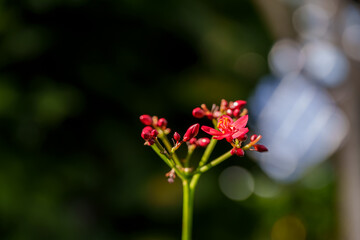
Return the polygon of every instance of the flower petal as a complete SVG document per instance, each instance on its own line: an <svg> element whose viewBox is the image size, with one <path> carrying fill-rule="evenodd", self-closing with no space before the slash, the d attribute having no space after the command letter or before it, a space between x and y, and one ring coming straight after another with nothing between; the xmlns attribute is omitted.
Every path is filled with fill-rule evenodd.
<svg viewBox="0 0 360 240"><path fill-rule="evenodd" d="M240 128L242 129L238 129L240 130L238 131L231 136L235 139L240 137L247 133L249 130L248 128Z"/></svg>
<svg viewBox="0 0 360 240"><path fill-rule="evenodd" d="M221 135L215 136L214 135L214 139L221 140L226 138L232 135L232 133L226 133Z"/></svg>
<svg viewBox="0 0 360 240"><path fill-rule="evenodd" d="M206 126L202 126L201 129L205 132L211 135L218 136L223 134L219 131L213 128Z"/></svg>
<svg viewBox="0 0 360 240"><path fill-rule="evenodd" d="M241 117L232 124L234 127L239 129L245 127L248 121L248 115L243 116Z"/></svg>

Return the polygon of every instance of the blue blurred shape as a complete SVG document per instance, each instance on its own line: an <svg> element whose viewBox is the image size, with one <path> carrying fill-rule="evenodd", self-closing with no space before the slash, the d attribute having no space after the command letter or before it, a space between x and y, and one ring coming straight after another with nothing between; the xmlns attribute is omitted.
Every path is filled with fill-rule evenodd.
<svg viewBox="0 0 360 240"><path fill-rule="evenodd" d="M252 155L259 160L260 165L267 174L275 179L282 181L292 181L298 179L307 168L326 159L337 149L346 135L348 128L348 124L347 120L343 114L334 103L330 95L320 87L313 84L307 79L303 75L294 73L286 76L280 80L270 76L262 79L250 100L249 105L251 116L254 120L256 132L264 136L261 142L269 148L269 152L265 153L260 153L254 152Z"/></svg>
<svg viewBox="0 0 360 240"><path fill-rule="evenodd" d="M306 59L304 69L308 75L312 77L313 79L327 87L333 87L337 86L345 80L347 75L349 71L349 64L347 59L345 55L339 49L329 42L323 41L311 41L304 46L303 51Z"/></svg>

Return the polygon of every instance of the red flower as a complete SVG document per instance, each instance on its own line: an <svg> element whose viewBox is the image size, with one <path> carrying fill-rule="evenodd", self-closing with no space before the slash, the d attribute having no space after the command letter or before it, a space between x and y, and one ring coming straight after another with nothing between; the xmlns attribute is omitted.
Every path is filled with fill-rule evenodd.
<svg viewBox="0 0 360 240"><path fill-rule="evenodd" d="M246 125L248 120L248 115L241 117L237 120L234 122L231 117L227 116L228 115L224 115L219 118L217 127L219 131L213 128L206 126L202 126L201 129L205 132L213 136L215 138L213 139L221 140L225 138L228 140L232 140L235 139L240 138L246 134L249 131L248 128L245 128Z"/></svg>

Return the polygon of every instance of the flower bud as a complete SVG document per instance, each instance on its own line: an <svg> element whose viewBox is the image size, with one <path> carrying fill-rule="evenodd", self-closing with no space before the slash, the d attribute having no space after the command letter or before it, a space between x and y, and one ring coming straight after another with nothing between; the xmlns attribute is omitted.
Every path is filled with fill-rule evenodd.
<svg viewBox="0 0 360 240"><path fill-rule="evenodd" d="M195 138L191 138L189 142L190 144L195 145L197 144L197 139Z"/></svg>
<svg viewBox="0 0 360 240"><path fill-rule="evenodd" d="M157 130L155 129L153 129L150 134L152 138L156 138L158 134Z"/></svg>
<svg viewBox="0 0 360 240"><path fill-rule="evenodd" d="M175 132L173 136L173 137L176 142L179 142L181 137L179 133Z"/></svg>
<svg viewBox="0 0 360 240"><path fill-rule="evenodd" d="M227 109L226 112L226 113L228 116L232 116L233 115L233 111L231 109Z"/></svg>
<svg viewBox="0 0 360 240"><path fill-rule="evenodd" d="M242 142L245 141L246 141L247 137L248 138L247 134L243 134L245 135L240 135L242 136L238 137L238 140Z"/></svg>
<svg viewBox="0 0 360 240"><path fill-rule="evenodd" d="M149 115L141 115L140 117L140 121L145 125L152 125L152 117Z"/></svg>
<svg viewBox="0 0 360 240"><path fill-rule="evenodd" d="M244 156L244 152L243 149L239 148L234 148L231 150L231 154L234 155L236 155L240 157Z"/></svg>
<svg viewBox="0 0 360 240"><path fill-rule="evenodd" d="M167 125L167 120L164 118L160 118L157 123L157 126L163 129L165 129Z"/></svg>
<svg viewBox="0 0 360 240"><path fill-rule="evenodd" d="M188 141L192 138L193 138L197 135L199 131L200 126L197 122L197 124L195 124L189 127L185 134L183 138L183 142L187 142Z"/></svg>
<svg viewBox="0 0 360 240"><path fill-rule="evenodd" d="M239 109L246 105L246 101L240 100L238 100L234 102L232 106L234 108L238 108Z"/></svg>
<svg viewBox="0 0 360 240"><path fill-rule="evenodd" d="M236 118L240 117L240 113L241 113L239 109L237 109L237 108L233 110L233 116Z"/></svg>
<svg viewBox="0 0 360 240"><path fill-rule="evenodd" d="M199 140L198 138L197 145L199 145L201 147L205 147L210 143L210 139L208 138L200 138Z"/></svg>
<svg viewBox="0 0 360 240"><path fill-rule="evenodd" d="M149 145L150 146L154 144L155 142L156 141L152 138L145 142L145 145Z"/></svg>
<svg viewBox="0 0 360 240"><path fill-rule="evenodd" d="M263 145L258 144L253 146L255 150L255 151L262 152L266 152L269 150Z"/></svg>
<svg viewBox="0 0 360 240"><path fill-rule="evenodd" d="M220 107L220 111L223 111L228 108L228 102L224 99L222 99L221 102Z"/></svg>
<svg viewBox="0 0 360 240"><path fill-rule="evenodd" d="M251 136L250 141L252 142L256 140L257 139L257 135L255 134Z"/></svg>
<svg viewBox="0 0 360 240"><path fill-rule="evenodd" d="M200 107L196 107L198 108L193 109L192 114L195 118L201 118L205 116L205 114L204 109L203 111Z"/></svg>
<svg viewBox="0 0 360 240"><path fill-rule="evenodd" d="M149 140L151 137L151 131L153 130L152 127L148 126L147 126L145 127L144 127L142 131L141 136L144 140Z"/></svg>

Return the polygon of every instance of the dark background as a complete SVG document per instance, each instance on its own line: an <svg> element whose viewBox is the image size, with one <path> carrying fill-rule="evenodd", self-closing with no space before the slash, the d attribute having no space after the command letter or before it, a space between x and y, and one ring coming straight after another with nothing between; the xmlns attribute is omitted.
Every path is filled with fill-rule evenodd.
<svg viewBox="0 0 360 240"><path fill-rule="evenodd" d="M169 169L149 148L144 146L140 134L142 126L138 119L140 114L149 114L167 118L170 128L183 134L188 126L198 121L191 116L192 109L202 104L220 103L222 97L229 100L248 99L259 78L268 72L266 58L273 41L259 13L251 1L227 1L63 0L38 0L10 1L0 2L0 235L2 239L119 239L156 240L179 239L181 232L181 185L179 179L172 185L168 184L164 175ZM256 176L266 177L249 158L232 158L201 178L196 195L194 222L194 239L269 239L274 223L283 216L295 216L302 221L309 239L332 239L336 231L336 214L334 208L334 174L330 163L325 163L326 175L330 182L321 189L310 189L301 181L286 185L275 183L282 191L274 198L268 199L253 195L245 201L236 202L227 198L219 189L218 176L226 166L238 165L246 168ZM226 145L220 144L214 154L221 154ZM200 124L208 124L207 120L201 120ZM247 58L249 53L257 58Z"/></svg>

